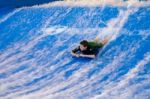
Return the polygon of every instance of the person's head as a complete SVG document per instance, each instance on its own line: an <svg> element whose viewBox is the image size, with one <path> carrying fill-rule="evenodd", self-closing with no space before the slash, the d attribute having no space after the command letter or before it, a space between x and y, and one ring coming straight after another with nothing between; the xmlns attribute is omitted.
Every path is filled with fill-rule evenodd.
<svg viewBox="0 0 150 99"><path fill-rule="evenodd" d="M84 40L80 42L80 47L81 51L83 51L87 49L88 45L88 41L86 40Z"/></svg>

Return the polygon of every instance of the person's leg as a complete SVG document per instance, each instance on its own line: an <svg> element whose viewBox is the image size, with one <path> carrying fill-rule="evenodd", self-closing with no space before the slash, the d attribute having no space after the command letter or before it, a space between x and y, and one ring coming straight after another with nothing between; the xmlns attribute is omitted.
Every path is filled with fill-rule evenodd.
<svg viewBox="0 0 150 99"><path fill-rule="evenodd" d="M107 38L103 39L105 40L100 40L97 36L93 41L97 43L97 44L101 44L105 45L105 44L109 42L107 41L109 41L111 37Z"/></svg>
<svg viewBox="0 0 150 99"><path fill-rule="evenodd" d="M107 43L108 43L109 39L104 39L101 43L104 45Z"/></svg>
<svg viewBox="0 0 150 99"><path fill-rule="evenodd" d="M93 41L97 43L101 42L100 41L98 37L96 37Z"/></svg>

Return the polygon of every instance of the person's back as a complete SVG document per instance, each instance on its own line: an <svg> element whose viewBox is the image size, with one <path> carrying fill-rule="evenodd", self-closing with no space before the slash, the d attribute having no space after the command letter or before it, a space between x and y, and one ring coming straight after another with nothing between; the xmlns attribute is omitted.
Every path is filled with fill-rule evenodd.
<svg viewBox="0 0 150 99"><path fill-rule="evenodd" d="M98 43L94 41L89 41L88 44L89 47L92 48L102 48L103 46L103 44L102 43Z"/></svg>

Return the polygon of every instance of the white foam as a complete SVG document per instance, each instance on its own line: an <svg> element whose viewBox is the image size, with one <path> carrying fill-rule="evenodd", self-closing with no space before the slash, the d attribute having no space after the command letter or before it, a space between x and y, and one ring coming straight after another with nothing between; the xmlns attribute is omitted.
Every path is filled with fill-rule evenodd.
<svg viewBox="0 0 150 99"><path fill-rule="evenodd" d="M7 20L12 16L21 10L21 8L17 8L19 9L16 9L13 11L9 13L2 18L0 19L0 23L2 23Z"/></svg>
<svg viewBox="0 0 150 99"><path fill-rule="evenodd" d="M150 5L150 1L141 2L137 0L129 0L125 2L126 1L118 0L66 0L62 1L59 1L53 2L46 4L33 6L36 8L37 7L43 7L48 8L46 7L61 6L81 6L85 7L85 6L89 7L102 6L106 5L113 6L128 6L129 4L133 6L148 6Z"/></svg>
<svg viewBox="0 0 150 99"><path fill-rule="evenodd" d="M103 28L103 30L98 34L96 38L98 38L102 40L108 39L115 40L120 33L120 31L121 31L129 16L130 15L134 13L139 9L135 8L131 8L131 5L128 5L127 10L123 11L124 10L120 10L119 15L115 18L112 19L108 22L107 27Z"/></svg>
<svg viewBox="0 0 150 99"><path fill-rule="evenodd" d="M127 92L125 96L123 93L121 95L121 91L123 92L126 88L130 88L128 89L131 90L129 85L128 84L130 80L134 78L141 69L143 67L150 62L149 59L150 61L150 53L147 53L144 58L144 59L139 62L135 67L136 68L131 69L122 79L120 82L115 82L109 85L106 85L106 86L103 92L102 93L102 94L94 96L94 97L91 98L94 99L102 99L106 97L113 97L113 99L115 99L115 97L119 97L126 96L122 99L125 99L130 96L132 95L134 91L132 90L133 92L129 93L131 92ZM113 94L113 95L111 94L112 92ZM133 89L136 90L138 89ZM113 92L114 90L114 94Z"/></svg>
<svg viewBox="0 0 150 99"><path fill-rule="evenodd" d="M59 34L63 32L68 28L66 27L51 27L47 28L43 28L42 30L45 34L50 35L54 35Z"/></svg>
<svg viewBox="0 0 150 99"><path fill-rule="evenodd" d="M41 97L45 99L55 98L63 96L65 99L68 95L69 99L77 97L85 93L90 92L90 88L92 90L93 87L89 84L93 84L97 79L102 78L102 76L106 75L111 72L115 70L120 62L124 60L127 57L124 57L128 54L128 50L127 52L121 52L121 50L117 50L120 52L120 55L104 68L101 73L96 74L92 79L88 79L87 80L86 75L90 69L91 70L95 66L94 63L88 64L84 64L85 66L90 65L86 67L82 67L73 74L70 78L66 79L64 77L64 73L71 68L77 66L81 64L75 63L71 65L72 67L68 67L67 70L63 70L60 72L56 72L56 75L54 72L54 77L51 79L42 80L41 83L38 84L34 86L25 88L23 86L20 91L12 93L5 97L12 98L24 99L31 98L41 98ZM4 89L4 91L11 86L20 85L24 83L26 83L38 77L42 77L44 73L48 73L52 71L55 71L58 67L66 64L70 62L72 60L68 59L64 59L55 64L50 67L46 67L51 63L49 62L45 65L38 67L39 64L36 64L38 59L38 58L42 58L41 56L49 51L48 49L43 50L39 50L38 55L39 56L30 60L23 60L25 61L19 63L9 64L11 62L15 61L20 58L24 57L26 54L31 53L32 48L44 37L46 37L50 35L56 35L65 32L73 34L71 33L73 32L82 34L79 28L59 27L61 26L47 27L51 20L47 20L47 22L40 31L42 31L42 34L32 40L27 44L24 47L23 45L21 49L19 45L18 45L17 49L18 51L18 47L22 52L19 54L17 54L12 57L8 58L1 64L6 66L5 67L5 68L11 69L11 67L18 67L22 64L27 63L31 63L31 67L27 69L34 68L35 66L36 70L32 72L27 74L27 72L20 72L16 74L12 75L4 80L4 82L2 81L1 80L2 84L6 84L2 87L2 92ZM120 25L123 25L126 20L128 17L130 10L128 13L128 10L126 15L125 13L126 12L121 13L117 19ZM123 78L126 80L121 81L121 86L124 86L124 82L128 80L133 78L135 73L138 72L139 68L135 69L129 73L132 76L128 75ZM44 84L47 86L42 88L42 89L30 94L22 96L23 97L19 96L20 93L24 93L40 86L44 85ZM66 50L64 50L57 54L57 55L54 59L50 60L52 61L56 60L62 57ZM89 33L96 30L100 31L100 29L98 28L85 28L87 29L83 32L85 33ZM71 88L66 90L62 92L58 92L54 94L52 93L72 84ZM115 19L114 19L110 22L110 26L113 25L114 27L111 27L114 29L115 26ZM127 15L124 19L124 21L121 21L121 15L122 17L124 13L126 16ZM0 58L6 58L7 54L5 55L0 56ZM115 28L115 31L120 31L121 27L119 28ZM85 76L85 81L80 81L80 78L84 78ZM138 64L143 64L139 66L145 65L145 61L144 60L144 64L140 63ZM150 58L148 57L149 58L144 58L146 61ZM12 51L16 49L13 49L9 51ZM84 92L78 92L79 90ZM58 46L58 44L56 48L60 47ZM14 81L10 83L9 84L10 81ZM4 53L8 53L7 51ZM114 86L110 86L110 88L112 87ZM53 49L56 47L52 48Z"/></svg>

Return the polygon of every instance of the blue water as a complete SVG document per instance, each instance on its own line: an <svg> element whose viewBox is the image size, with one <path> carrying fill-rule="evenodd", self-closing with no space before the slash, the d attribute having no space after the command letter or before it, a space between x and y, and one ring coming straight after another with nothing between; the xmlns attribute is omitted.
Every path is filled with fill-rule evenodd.
<svg viewBox="0 0 150 99"><path fill-rule="evenodd" d="M61 1L59 0L20 0L22 1L18 0L7 0L7 2L4 0L0 0L0 8L9 7L17 7L30 6L36 5L43 4L56 1Z"/></svg>
<svg viewBox="0 0 150 99"><path fill-rule="evenodd" d="M44 8L39 6L40 7L31 7L12 9L14 8L1 9L2 12L0 16L0 87L0 98L5 99L10 99L23 98L28 99L35 97L38 99L150 99L150 45L149 47L150 39L150 7L144 7L132 8L137 10L129 15L128 18L114 40L111 40L99 54L96 59L75 58L71 56L70 51L77 46L80 41L84 39L92 40L100 33L105 33L104 28L108 28L109 21L117 19L120 11L126 12L127 8L109 6L101 7L90 7L56 6ZM118 26L123 24L118 24Z"/></svg>

